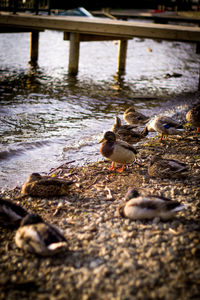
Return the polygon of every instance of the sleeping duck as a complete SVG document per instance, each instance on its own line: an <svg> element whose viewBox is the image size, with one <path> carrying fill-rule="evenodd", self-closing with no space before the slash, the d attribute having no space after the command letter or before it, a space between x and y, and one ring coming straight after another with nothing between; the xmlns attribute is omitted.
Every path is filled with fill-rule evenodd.
<svg viewBox="0 0 200 300"><path fill-rule="evenodd" d="M32 173L28 178L24 185L22 186L21 193L22 196L27 196L25 195L36 197L36 196L41 197L45 197L49 198L49 197L66 195L68 193L69 187L73 182L74 181L69 181L62 179L57 178L53 178L49 176L42 176L38 173Z"/></svg>
<svg viewBox="0 0 200 300"><path fill-rule="evenodd" d="M144 135L141 131L141 133L133 129L136 127L132 125L122 125L121 120L117 115L115 118L115 122L113 125L111 130L116 134L117 139L119 139L127 142L130 144L136 143L138 142L148 134L148 132L145 132Z"/></svg>
<svg viewBox="0 0 200 300"><path fill-rule="evenodd" d="M118 169L117 168L117 172L123 172L126 163L132 162L135 158L135 156L137 152L134 147L124 141L116 140L116 136L114 132L110 131L107 131L104 135L103 139L98 143L102 143L100 147L100 153L105 157L112 161L112 165L110 169L108 170L113 170L115 166L115 163L119 163L122 164L122 168Z"/></svg>
<svg viewBox="0 0 200 300"><path fill-rule="evenodd" d="M167 220L175 216L177 212L181 211L181 210L185 209L185 206L176 201L173 201L167 198L161 196L151 195L140 195L137 190L133 189L129 189L125 199L127 200L119 206L117 210L119 215L123 217L135 220L151 219L158 218L163 220Z"/></svg>
<svg viewBox="0 0 200 300"><path fill-rule="evenodd" d="M155 131L161 134L161 140L162 140L164 136L173 135L177 135L182 134L184 130L182 126L175 120L169 117L165 116L156 116L146 127L146 131Z"/></svg>
<svg viewBox="0 0 200 300"><path fill-rule="evenodd" d="M148 122L149 118L149 117L146 116L139 112L137 112L133 106L132 106L125 110L125 111L123 115L124 120L129 124L132 125L142 125Z"/></svg>
<svg viewBox="0 0 200 300"><path fill-rule="evenodd" d="M155 155L154 155L151 160L148 169L148 173L151 177L168 178L176 179L186 177L188 174L188 166L184 163L178 160L170 159L169 159L161 158L163 157L159 154Z"/></svg>
<svg viewBox="0 0 200 300"><path fill-rule="evenodd" d="M52 255L64 250L66 250L68 245L66 240L60 229L54 226L43 221L43 219L38 215L34 214L30 214L23 218L15 236L15 241L17 246L22 249L26 252L29 252L44 256Z"/></svg>
<svg viewBox="0 0 200 300"><path fill-rule="evenodd" d="M23 217L25 217L28 213L25 209L18 205L8 200L7 200L0 198L0 226L7 227L19 227L21 221Z"/></svg>
<svg viewBox="0 0 200 300"><path fill-rule="evenodd" d="M200 133L200 104L196 106L187 112L186 116L186 120L194 126L197 127L197 132Z"/></svg>

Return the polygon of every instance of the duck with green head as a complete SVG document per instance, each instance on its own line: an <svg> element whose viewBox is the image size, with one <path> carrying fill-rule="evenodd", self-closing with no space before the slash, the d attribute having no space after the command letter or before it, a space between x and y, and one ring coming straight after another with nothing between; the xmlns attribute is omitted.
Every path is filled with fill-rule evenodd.
<svg viewBox="0 0 200 300"><path fill-rule="evenodd" d="M117 169L117 172L121 172L120 173L124 171L125 164L132 162L135 158L135 156L137 153L136 149L131 145L126 142L120 140L116 140L116 136L114 132L110 131L107 131L104 135L103 139L98 143L102 143L100 147L100 153L105 157L112 161L112 165L110 169L108 170L113 170L115 166L115 163L119 163L123 166L119 169Z"/></svg>

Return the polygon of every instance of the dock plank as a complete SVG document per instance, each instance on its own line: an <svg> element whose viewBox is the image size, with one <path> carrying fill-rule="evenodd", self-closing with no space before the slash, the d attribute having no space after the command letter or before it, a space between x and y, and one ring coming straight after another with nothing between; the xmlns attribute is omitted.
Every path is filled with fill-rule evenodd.
<svg viewBox="0 0 200 300"><path fill-rule="evenodd" d="M79 33L100 35L121 37L124 36L131 38L136 37L155 39L173 40L188 42L200 42L200 28L196 27L164 24L159 24L140 22L125 21L96 18L89 18L65 16L66 17L54 16L43 16L23 14L13 15L6 13L1 13L0 18L0 26L15 26L19 28L36 28L42 30L48 29L53 30L59 30L67 32L75 32Z"/></svg>

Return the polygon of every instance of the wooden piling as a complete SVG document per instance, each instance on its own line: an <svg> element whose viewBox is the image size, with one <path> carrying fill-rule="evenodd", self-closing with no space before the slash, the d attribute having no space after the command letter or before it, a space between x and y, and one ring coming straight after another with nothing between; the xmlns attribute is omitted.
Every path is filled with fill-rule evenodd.
<svg viewBox="0 0 200 300"><path fill-rule="evenodd" d="M30 34L30 64L33 65L37 65L38 60L39 44L39 31L32 31Z"/></svg>
<svg viewBox="0 0 200 300"><path fill-rule="evenodd" d="M127 43L128 45L127 39L121 39L120 41L119 39L118 45L119 49L118 47L118 74L122 74L125 73L126 61L127 47Z"/></svg>
<svg viewBox="0 0 200 300"><path fill-rule="evenodd" d="M71 75L77 75L78 71L79 57L80 41L80 37L79 33L70 33L70 43L69 56L68 73Z"/></svg>

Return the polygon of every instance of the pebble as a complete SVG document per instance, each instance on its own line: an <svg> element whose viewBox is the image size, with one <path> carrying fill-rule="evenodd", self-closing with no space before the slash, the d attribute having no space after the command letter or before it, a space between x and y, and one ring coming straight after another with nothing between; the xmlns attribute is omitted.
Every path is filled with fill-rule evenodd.
<svg viewBox="0 0 200 300"><path fill-rule="evenodd" d="M113 196L113 201L106 201L104 190L102 194L96 192L95 187L91 187L89 193L83 197L84 201L76 196L76 189L73 193L73 202L68 196L70 203L70 212L61 211L57 216L52 217L52 213L60 202L56 199L50 201L34 199L30 197L24 202L30 210L40 205L40 213L45 215L46 219L61 226L69 243L69 251L53 257L40 257L23 252L15 246L13 239L16 231L2 230L1 237L0 254L1 258L0 267L0 283L2 291L0 295L0 300L7 299L21 299L58 300L73 299L88 300L92 299L99 300L127 300L160 299L171 300L179 299L183 300L198 299L199 295L199 280L200 276L199 265L200 250L199 241L200 217L199 213L200 203L200 189L190 178L186 181L154 180L145 175L137 185L135 174L122 174L122 177L114 173L106 173L105 181ZM126 191L123 185L126 181L139 187L151 193L160 194L189 205L186 210L175 218L166 222L138 221L132 221L114 215L116 210ZM192 160L189 155L184 161L191 162L193 175L197 170L198 166L193 166ZM118 177L123 178L124 182L118 181L116 189L114 184ZM144 159L149 156L142 150ZM85 185L80 186L83 193ZM25 283L20 287L20 281Z"/></svg>

